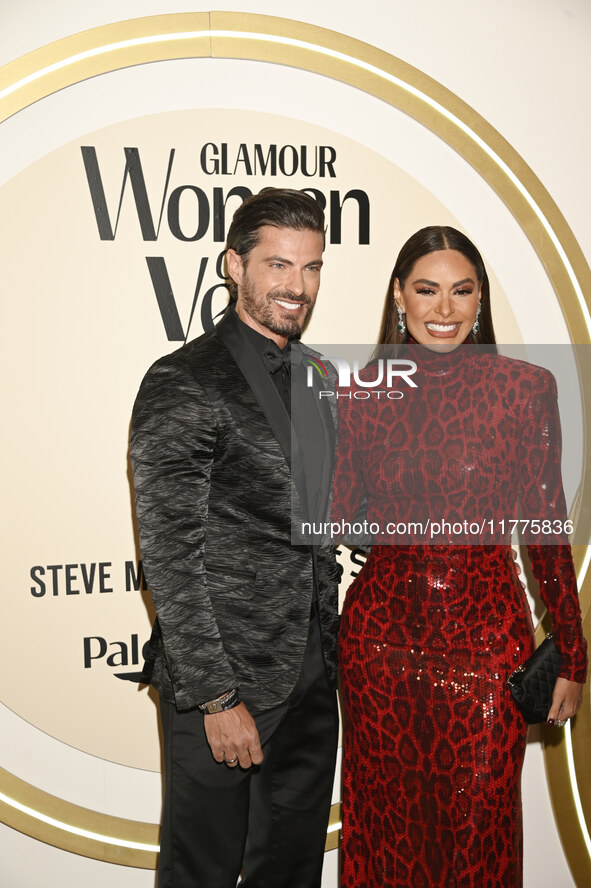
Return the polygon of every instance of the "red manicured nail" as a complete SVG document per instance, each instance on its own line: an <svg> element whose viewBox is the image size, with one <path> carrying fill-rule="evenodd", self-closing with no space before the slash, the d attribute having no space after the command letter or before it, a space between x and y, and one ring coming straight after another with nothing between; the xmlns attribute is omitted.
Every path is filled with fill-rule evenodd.
<svg viewBox="0 0 591 888"><path fill-rule="evenodd" d="M548 719L547 722L548 726L553 727L555 724L555 720L553 719Z"/></svg>

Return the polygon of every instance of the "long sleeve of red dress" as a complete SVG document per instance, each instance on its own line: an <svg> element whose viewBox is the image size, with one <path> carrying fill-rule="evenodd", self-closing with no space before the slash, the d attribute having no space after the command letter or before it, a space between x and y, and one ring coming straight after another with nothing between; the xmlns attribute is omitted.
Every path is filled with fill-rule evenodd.
<svg viewBox="0 0 591 888"><path fill-rule="evenodd" d="M541 529L565 527L567 516L561 476L561 432L555 378L547 371L540 371L538 386L532 386L528 378L524 385L526 391L521 393L525 406L522 419L522 469L520 474L519 501L523 517L537 519ZM555 537L565 542L549 544L535 544L536 535L526 532L528 553L534 575L539 585L540 595L551 616L555 643L562 657L561 677L584 683L587 669L587 645L583 636L575 570L567 534L558 532Z"/></svg>

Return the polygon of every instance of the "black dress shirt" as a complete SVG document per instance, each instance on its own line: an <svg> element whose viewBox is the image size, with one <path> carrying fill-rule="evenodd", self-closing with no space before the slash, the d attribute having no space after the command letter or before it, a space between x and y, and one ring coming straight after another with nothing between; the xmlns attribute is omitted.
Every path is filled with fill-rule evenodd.
<svg viewBox="0 0 591 888"><path fill-rule="evenodd" d="M306 486L307 502L305 512L310 521L322 521L323 505L318 499L323 488L322 480L324 476L327 453L325 430L315 392L306 385L307 373L300 344L297 340L289 341L282 350L276 343L242 321L240 328L244 336L254 345L261 360L272 380L292 421L292 435L296 437L302 457ZM228 310L235 311L235 306L230 306Z"/></svg>

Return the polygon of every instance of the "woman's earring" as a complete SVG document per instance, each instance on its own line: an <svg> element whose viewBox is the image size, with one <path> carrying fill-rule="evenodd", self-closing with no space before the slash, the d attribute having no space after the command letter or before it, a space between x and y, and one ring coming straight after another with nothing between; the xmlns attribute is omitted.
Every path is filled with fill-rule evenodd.
<svg viewBox="0 0 591 888"><path fill-rule="evenodd" d="M475 335L479 332L480 328L479 318L481 310L481 306L479 302L476 315L474 323L472 329L472 333Z"/></svg>
<svg viewBox="0 0 591 888"><path fill-rule="evenodd" d="M399 319L397 325L397 329L398 333L402 335L406 332L405 315L400 305L396 302L396 307L398 314Z"/></svg>

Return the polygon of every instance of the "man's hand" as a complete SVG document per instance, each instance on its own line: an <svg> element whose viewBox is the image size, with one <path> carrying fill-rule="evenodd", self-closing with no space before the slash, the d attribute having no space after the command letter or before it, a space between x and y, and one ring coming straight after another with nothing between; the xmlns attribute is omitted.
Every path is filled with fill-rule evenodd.
<svg viewBox="0 0 591 888"><path fill-rule="evenodd" d="M243 768L249 768L252 764L257 765L262 762L263 756L258 733L254 720L243 702L237 706L222 712L204 715L204 725L207 740L211 748L214 759L219 762L225 762L230 767L234 767L238 764Z"/></svg>

